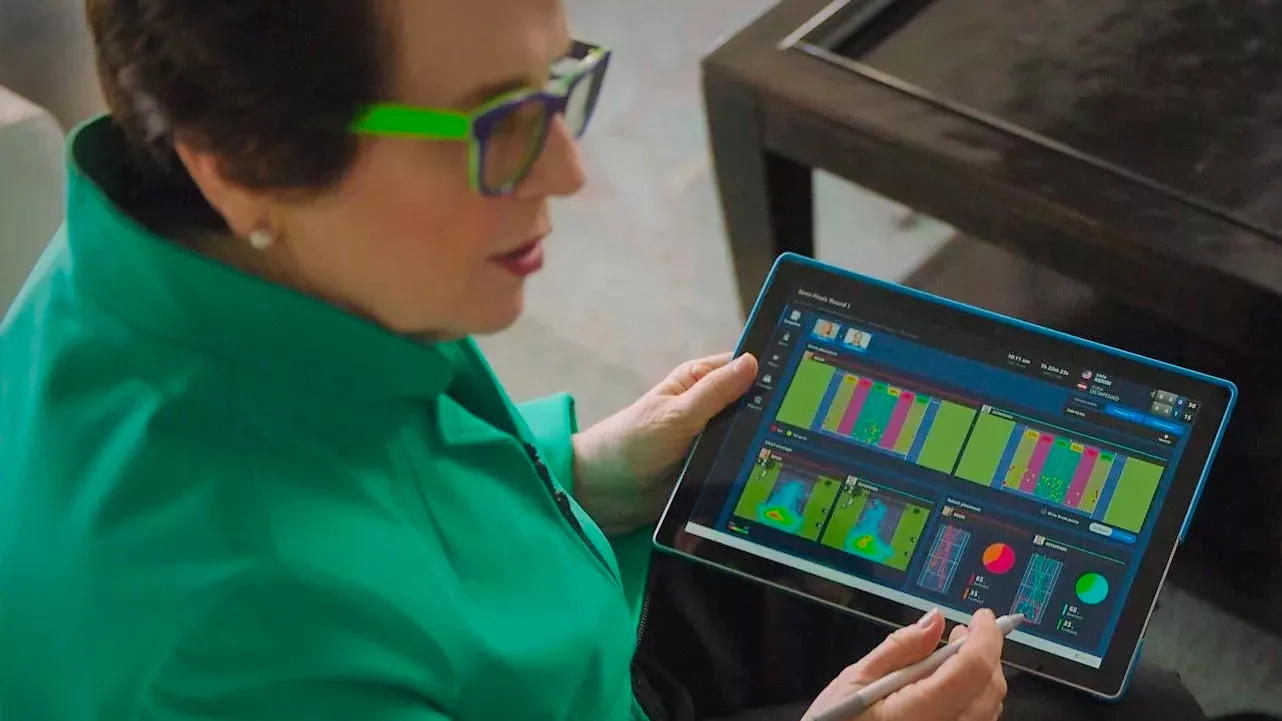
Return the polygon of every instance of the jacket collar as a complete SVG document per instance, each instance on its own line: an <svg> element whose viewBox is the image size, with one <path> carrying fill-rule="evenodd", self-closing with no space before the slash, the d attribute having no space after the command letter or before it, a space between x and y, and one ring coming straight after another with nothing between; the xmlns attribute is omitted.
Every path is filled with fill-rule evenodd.
<svg viewBox="0 0 1282 721"><path fill-rule="evenodd" d="M116 318L213 359L233 363L324 393L364 401L435 397L449 386L455 371L446 347L419 343L309 296L246 274L152 233L115 200L136 192L128 172L122 135L108 116L87 122L72 133L68 143L68 212L66 235L72 262L71 278L78 290ZM167 197L153 202L183 203Z"/></svg>

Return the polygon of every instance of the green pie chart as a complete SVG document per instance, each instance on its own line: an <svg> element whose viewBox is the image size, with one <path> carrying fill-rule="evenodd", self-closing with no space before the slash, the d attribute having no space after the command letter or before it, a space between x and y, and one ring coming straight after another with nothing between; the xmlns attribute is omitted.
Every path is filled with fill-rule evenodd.
<svg viewBox="0 0 1282 721"><path fill-rule="evenodd" d="M1077 580L1075 589L1077 596L1082 603L1089 605L1096 605L1102 602L1108 597L1109 587L1108 580L1099 573L1085 573Z"/></svg>

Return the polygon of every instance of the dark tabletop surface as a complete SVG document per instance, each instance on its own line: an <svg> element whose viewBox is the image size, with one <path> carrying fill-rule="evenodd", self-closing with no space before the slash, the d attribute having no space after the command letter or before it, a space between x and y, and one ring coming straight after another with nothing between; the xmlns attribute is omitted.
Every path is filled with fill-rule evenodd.
<svg viewBox="0 0 1282 721"><path fill-rule="evenodd" d="M1260 0L936 0L859 60L963 105L1004 120L1199 199L1275 236L1282 230L1282 3ZM1039 170L1017 154L1006 159L1011 174L1032 177Z"/></svg>
<svg viewBox="0 0 1282 721"><path fill-rule="evenodd" d="M704 82L752 89L764 148L799 165L826 170L948 223L966 234L994 242L1133 305L1254 356L1275 356L1277 328L1282 326L1282 0L900 0L895 9L906 22L875 24L845 44L825 36L850 9L876 0L852 0L806 40L825 45L833 54L780 48L782 41L831 5L829 0L784 0L706 59Z"/></svg>

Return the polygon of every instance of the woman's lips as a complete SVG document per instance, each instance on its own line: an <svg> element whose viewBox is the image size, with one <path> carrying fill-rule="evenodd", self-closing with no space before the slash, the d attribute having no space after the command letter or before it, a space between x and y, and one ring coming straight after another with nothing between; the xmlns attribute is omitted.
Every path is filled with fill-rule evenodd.
<svg viewBox="0 0 1282 721"><path fill-rule="evenodd" d="M536 272L542 268L544 261L542 237L508 253L491 258L492 262L519 277L526 277Z"/></svg>

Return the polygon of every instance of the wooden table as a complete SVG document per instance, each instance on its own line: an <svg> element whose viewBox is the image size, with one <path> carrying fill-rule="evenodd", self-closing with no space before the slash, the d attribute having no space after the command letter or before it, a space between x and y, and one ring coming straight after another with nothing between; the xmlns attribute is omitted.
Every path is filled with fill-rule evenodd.
<svg viewBox="0 0 1282 721"><path fill-rule="evenodd" d="M703 63L705 100L716 173L743 308L747 310L779 252L814 253L812 170L825 170L955 227L961 236L906 281L927 290L1233 379L1244 393L1193 532L1183 574L1226 605L1279 629L1255 601L1279 592L1265 580L1279 568L1282 516L1282 345L1273 342L1282 323L1282 77L1282 19L1264 4L1179 0L837 0L784 0L709 56ZM1224 568L1209 574L1199 559Z"/></svg>

